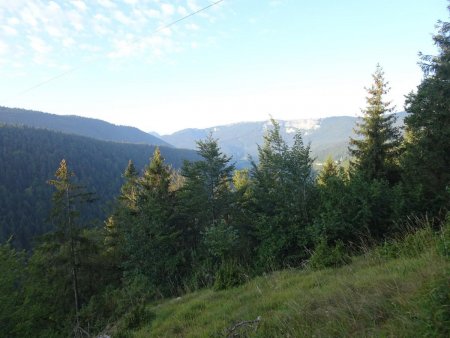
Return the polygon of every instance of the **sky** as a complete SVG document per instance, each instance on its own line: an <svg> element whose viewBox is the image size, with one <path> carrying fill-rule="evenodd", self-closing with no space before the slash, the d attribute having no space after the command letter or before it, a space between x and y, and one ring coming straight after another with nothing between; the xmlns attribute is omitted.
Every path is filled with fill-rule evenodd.
<svg viewBox="0 0 450 338"><path fill-rule="evenodd" d="M436 54L432 39L437 20L448 21L447 0L221 0L70 0L52 1L30 0L0 0L0 105L37 110L55 114L85 116L165 134L186 128L202 128L244 121L266 120L271 116L278 119L320 118L339 115L359 116L365 105L366 87L371 85L371 76L378 62L382 66L391 89L386 99L391 99L398 112L404 109L404 95L415 89L423 77L417 53Z"/></svg>

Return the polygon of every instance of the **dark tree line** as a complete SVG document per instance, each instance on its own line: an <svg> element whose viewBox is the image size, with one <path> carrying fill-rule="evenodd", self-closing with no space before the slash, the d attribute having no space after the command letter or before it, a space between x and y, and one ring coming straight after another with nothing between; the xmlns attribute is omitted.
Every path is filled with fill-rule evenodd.
<svg viewBox="0 0 450 338"><path fill-rule="evenodd" d="M450 98L450 24L441 22L440 31L434 38L439 50L439 55L422 57L426 77L415 93L409 94L407 102L406 135L404 140L393 124L390 104L383 99L389 89L380 66L375 71L361 122L355 127L359 138L351 140L350 152L353 157L349 166L343 166L329 159L317 175L313 171L309 145L304 144L300 133L296 134L294 144L289 147L280 135L280 129L275 120L266 134L250 170L235 170L232 159L221 152L216 139L210 137L198 143L199 161L186 161L178 172L167 165L159 149L155 150L148 164L140 174L131 160L122 175L123 183L112 210L103 227L89 228L82 217L85 193L77 194L79 187L70 174L66 161L62 161L51 184L55 187L52 220L58 225L55 231L41 238L30 257L14 250L8 242L0 247L0 263L5 275L0 278L0 320L7 336L81 336L99 332L106 328L119 333L120 328L114 326L118 318L126 318L126 326L131 327L147 316L145 304L148 300L175 296L202 287L226 288L235 286L255 275L287 267L300 268L312 260L316 266L334 266L346 263L349 254L358 253L361 242L368 244L378 243L402 231L401 224L408 216L426 217L437 225L445 221L449 210Z"/></svg>

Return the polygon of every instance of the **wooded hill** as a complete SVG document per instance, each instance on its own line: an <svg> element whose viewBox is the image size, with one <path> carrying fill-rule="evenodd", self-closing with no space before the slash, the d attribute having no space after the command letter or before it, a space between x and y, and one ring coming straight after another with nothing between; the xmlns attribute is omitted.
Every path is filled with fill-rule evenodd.
<svg viewBox="0 0 450 338"><path fill-rule="evenodd" d="M2 107L0 105L0 123L18 126L26 126L43 129L58 131L68 134L74 134L102 140L129 143L134 143L156 145L170 147L171 145L164 141L152 135L133 127L116 125L97 119L83 117L70 115L58 115L23 109Z"/></svg>
<svg viewBox="0 0 450 338"><path fill-rule="evenodd" d="M0 125L0 161L1 165L0 186L0 243L13 236L13 243L17 246L23 248L31 248L33 238L54 229L48 219L51 207L51 187L47 184L48 180L53 178L55 170L62 158L66 159L76 173L78 182L89 187L91 191L95 193L99 200L95 207L89 211L89 216L95 216L100 220L104 220L109 204L119 192L122 181L121 175L126 167L129 160L133 161L139 170L143 169L155 150L155 146L101 141L90 138L74 135L70 135L48 130ZM160 148L168 163L175 168L180 168L184 160L194 160L199 158L195 151L162 146Z"/></svg>

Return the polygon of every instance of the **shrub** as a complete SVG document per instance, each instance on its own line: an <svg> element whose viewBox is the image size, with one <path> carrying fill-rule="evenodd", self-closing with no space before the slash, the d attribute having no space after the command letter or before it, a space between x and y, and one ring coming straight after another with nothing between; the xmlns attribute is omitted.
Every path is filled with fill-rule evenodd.
<svg viewBox="0 0 450 338"><path fill-rule="evenodd" d="M342 241L337 241L334 247L329 246L327 242L326 238L322 237L319 243L317 244L315 249L309 260L309 266L313 269L319 269L329 267L338 267L349 263L351 260L349 256L346 252Z"/></svg>
<svg viewBox="0 0 450 338"><path fill-rule="evenodd" d="M409 233L401 239L386 241L380 246L374 250L374 254L379 257L385 259L393 259L403 257L407 257L412 258L418 256L429 248L434 239L434 233L430 227L426 227L415 232Z"/></svg>
<svg viewBox="0 0 450 338"><path fill-rule="evenodd" d="M125 279L124 285L120 288L109 287L102 293L91 298L89 303L82 309L81 314L82 319L93 332L100 332L106 330L111 330L116 335L128 329L137 327L151 320L152 314L147 311L144 305L151 299L154 298L154 293L146 278L141 275L138 275ZM116 323L113 328L108 328L109 323Z"/></svg>
<svg viewBox="0 0 450 338"><path fill-rule="evenodd" d="M227 262L223 262L218 270L215 275L214 290L220 290L227 289L238 286L244 283L247 279L243 269L237 262L233 261L229 261Z"/></svg>

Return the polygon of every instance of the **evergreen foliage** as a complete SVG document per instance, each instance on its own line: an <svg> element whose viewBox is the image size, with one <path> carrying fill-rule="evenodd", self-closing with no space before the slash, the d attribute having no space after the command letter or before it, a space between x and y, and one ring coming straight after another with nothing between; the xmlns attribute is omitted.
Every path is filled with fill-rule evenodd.
<svg viewBox="0 0 450 338"><path fill-rule="evenodd" d="M48 219L51 208L51 187L45 183L52 175L63 157L73 166L79 182L90 187L91 191L95 192L99 200L95 206L87 208L81 218L104 220L111 210L110 202L119 192L123 181L121 174L125 165L131 158L137 171L141 171L156 148L154 146L107 142L74 135L68 135L47 130L0 125L0 161L1 165L0 184L0 242L4 242L12 236L11 244L18 248L31 249L33 245L33 239L54 229ZM184 159L195 161L198 157L194 151L161 147L161 152L169 163L175 168L180 168Z"/></svg>
<svg viewBox="0 0 450 338"><path fill-rule="evenodd" d="M351 175L343 168L334 163L330 159L325 164L317 179L319 201L317 211L314 220L313 238L324 237L332 244L342 240L348 246L358 247L363 242L382 239L396 232L395 223L402 213L402 206L400 202L402 198L402 191L400 186L391 187L386 180L368 180L360 173Z"/></svg>
<svg viewBox="0 0 450 338"><path fill-rule="evenodd" d="M317 178L317 184L319 201L319 205L315 219L314 237L326 238L332 242L339 239L348 243L355 239L355 225L351 220L351 216L347 214L350 209L351 197L349 190L349 181L348 176L343 167L337 164L329 157L325 163Z"/></svg>
<svg viewBox="0 0 450 338"><path fill-rule="evenodd" d="M202 248L202 244L201 233L208 227L214 225L222 220L228 221L231 210L231 184L234 165L230 163L232 159L221 152L216 139L210 135L206 139L198 142L198 153L202 160L195 162L185 162L180 173L184 176L184 184L180 191L179 211L185 220L187 228L186 233L188 237L188 244L191 249L195 251Z"/></svg>
<svg viewBox="0 0 450 338"><path fill-rule="evenodd" d="M133 127L115 125L101 120L96 119L70 115L57 115L23 109L13 108L9 108L0 106L0 124L6 124L12 126L24 126L42 129L52 130L69 134L79 135L101 140L125 143L147 144L149 145L171 147L171 145L160 139L150 134Z"/></svg>
<svg viewBox="0 0 450 338"><path fill-rule="evenodd" d="M378 240L396 231L394 225L401 208L395 200L401 194L401 189L399 185L401 169L399 165L399 159L401 148L401 141L399 129L395 125L395 116L391 114L394 108L384 98L390 89L384 78L384 72L378 64L373 76L373 83L370 88L366 88L368 94L366 98L367 106L363 111L362 121L358 123L355 132L360 138L350 140L349 152L353 157L350 163L350 177L345 189L347 199L344 203L349 203L350 207L344 207L338 200L333 199L340 212L344 210L345 216L339 215L333 219L340 220L339 228L347 228L343 231L348 234L345 239L357 240L357 238L374 239ZM320 215L329 217L333 212L332 198L325 205L332 201L331 207ZM326 187L321 191L327 191Z"/></svg>
<svg viewBox="0 0 450 338"><path fill-rule="evenodd" d="M185 184L183 188L183 195L184 201L190 200L192 209L195 218L197 218L201 228L214 223L227 215L228 211L227 209L230 196L230 186L234 165L230 164L231 158L225 155L220 151L217 140L212 138L210 134L207 139L198 142L198 153L203 160L195 162L186 162L182 169L182 174L185 178Z"/></svg>
<svg viewBox="0 0 450 338"><path fill-rule="evenodd" d="M263 268L296 265L301 264L301 260L307 256L305 250L311 243L308 234L308 227L311 223L314 210L313 200L316 194L312 172L312 164L313 160L310 156L309 146L304 146L300 132L296 134L294 145L290 148L281 137L278 123L272 119L273 128L268 130L264 138L264 144L259 147L259 163L253 162L251 171L252 183L252 204L254 215L254 231L257 241L258 260Z"/></svg>
<svg viewBox="0 0 450 338"><path fill-rule="evenodd" d="M403 165L405 169L405 183L409 188L410 194L418 196L413 207L421 212L427 211L434 215L440 214L440 218L445 217L446 210L450 207L450 82L450 22L439 22L438 32L433 38L439 52L436 56L421 56L423 70L425 78L415 92L410 93L407 97L405 108L408 114L405 119L406 129L406 152L403 158Z"/></svg>
<svg viewBox="0 0 450 338"><path fill-rule="evenodd" d="M106 223L108 249L116 261L117 270L122 271L126 279L145 278L149 287L155 295L164 295L168 293L175 293L180 284L180 274L183 270L180 266L183 254L179 240L181 232L174 221L175 195L170 189L172 176L170 167L166 165L158 147L154 153L149 165L145 167L143 174L139 177L132 162L130 161L123 175L125 180L116 203L115 211Z"/></svg>
<svg viewBox="0 0 450 338"><path fill-rule="evenodd" d="M138 213L138 199L139 195L138 174L132 161L130 159L123 175L124 182L120 190L120 194L116 200L115 208L113 214L106 220L105 225L106 235L105 242L109 254L112 255L115 260L117 265L117 269L121 269L120 264L126 257L125 242L125 232L130 226L136 222L136 216Z"/></svg>
<svg viewBox="0 0 450 338"><path fill-rule="evenodd" d="M356 139L351 138L349 151L353 159L353 168L363 174L368 180L379 179L388 179L391 183L395 183L398 179L398 175L396 166L399 153L400 135L398 128L394 127L395 117L392 113L395 107L390 107L390 102L384 101L384 96L389 92L388 84L384 78L384 72L378 64L376 70L372 76L374 82L370 88L366 88L368 95L366 98L367 104L366 109L362 110L363 113L362 122L357 124L355 133L361 137Z"/></svg>
<svg viewBox="0 0 450 338"><path fill-rule="evenodd" d="M9 242L0 245L0 269L1 273L0 280L0 324L2 333L0 335L6 337L15 335L16 323L21 319L20 316L19 311L24 302L24 298L22 292L25 279L25 254L14 249Z"/></svg>
<svg viewBox="0 0 450 338"><path fill-rule="evenodd" d="M218 259L223 262L234 255L236 251L238 243L239 237L237 230L232 227L234 226L228 225L223 219L221 221L206 228L202 234L205 247L211 256Z"/></svg>
<svg viewBox="0 0 450 338"><path fill-rule="evenodd" d="M173 221L175 202L174 195L170 190L171 169L164 163L161 153L157 147L149 164L144 170L143 175L137 181L138 189L136 217L130 219L123 229L125 239L124 246L126 259L123 264L126 273L133 275L141 275L145 276L156 293L164 295L170 290L173 294L179 285L177 276L180 263L179 238L180 233ZM133 205L132 209L128 212L133 213ZM130 171L128 167L126 173Z"/></svg>
<svg viewBox="0 0 450 338"><path fill-rule="evenodd" d="M233 210L232 175L235 168L230 158L222 153L216 140L210 134L206 139L197 142L197 152L202 160L195 162L186 161L181 170L184 183L178 192L177 213L179 217L178 221L182 227L186 262L190 266L189 270L190 280L187 284L195 288L199 286L209 286L215 281L213 277L221 262L228 258L219 259L219 257L211 254L211 250L215 252L220 249L214 237L223 230L232 239L240 236L231 225Z"/></svg>
<svg viewBox="0 0 450 338"><path fill-rule="evenodd" d="M55 188L51 218L56 230L40 238L39 243L34 249L33 254L27 262L26 279L21 288L24 295L23 306L19 309L18 314L22 321L14 328L19 336L60 336L69 334L77 337L86 335L86 328L80 316L81 308L106 284L112 282L103 274L107 267L106 261L100 259L98 237L94 235L95 231L87 232L87 225L80 216L83 211L83 205L93 201L93 195L87 192L85 188L76 183L74 174L69 169L65 160L62 160L53 180L48 181Z"/></svg>
<svg viewBox="0 0 450 338"><path fill-rule="evenodd" d="M249 169L242 169L240 170L235 170L232 179L231 187L232 197L230 203L230 213L227 222L220 221L218 225L220 229L222 225L227 229L223 229L226 233L227 238L235 238L230 240L228 245L234 247L228 256L234 263L239 262L239 264L251 264L251 261L254 260L255 252L254 252L257 245L253 230L254 216L251 208L253 197L251 186L252 182Z"/></svg>
<svg viewBox="0 0 450 338"><path fill-rule="evenodd" d="M79 313L81 306L81 299L79 283L80 283L79 277L80 257L83 240L81 233L84 227L78 221L80 214L80 204L84 203L93 202L92 194L85 191L84 187L74 183L73 179L74 173L70 171L64 158L55 174L55 179L47 182L56 189L53 196L52 221L56 228L54 235L57 244L68 249L66 270L70 270L71 281L73 293L75 320L75 335L81 328L80 326Z"/></svg>

